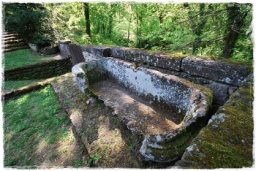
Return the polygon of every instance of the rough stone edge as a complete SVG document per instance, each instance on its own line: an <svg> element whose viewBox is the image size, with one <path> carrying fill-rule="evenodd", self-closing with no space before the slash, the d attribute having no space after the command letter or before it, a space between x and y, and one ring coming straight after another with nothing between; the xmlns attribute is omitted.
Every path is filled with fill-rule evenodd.
<svg viewBox="0 0 256 171"><path fill-rule="evenodd" d="M49 84L50 84L51 81L55 79L55 77L52 77L40 82L32 83L26 86L24 86L14 90L5 92L2 92L2 99L4 102L10 100L8 99L14 98L18 96L22 95L26 93L33 92L31 91L37 90L46 86Z"/></svg>
<svg viewBox="0 0 256 171"><path fill-rule="evenodd" d="M164 147L166 146L162 145L172 141L176 142L174 141L178 140L174 137L186 135L186 133L190 131L189 129L194 129L195 125L201 125L197 123L201 118L201 120L205 120L207 116L209 110L212 104L213 97L212 92L211 90L205 87L198 85L200 90L199 97L198 99L198 94L194 91L190 100L190 105L191 109L188 109L188 111L185 116L182 125L182 127L173 131L168 131L158 135L154 136L146 136L143 141L140 149L140 153L144 158L145 156L147 161L164 162L162 163L168 162L172 162L179 158L179 156L183 154L178 154L173 158L166 159L162 160L154 159L155 158L152 152L153 149L164 149L165 151L166 152L171 151L173 147ZM202 110L197 110L197 105L195 105L202 97L205 100L200 104L204 106ZM192 89L196 88L194 84L192 82ZM190 137L187 139L191 139ZM185 149L182 150L185 151ZM192 133L194 132L193 130ZM187 142L182 142L185 143Z"/></svg>
<svg viewBox="0 0 256 171"><path fill-rule="evenodd" d="M92 54L96 56L103 57L110 57L111 53L110 50L111 52L111 48L107 46L100 46L92 45L89 45L85 46L80 46L83 52L84 51L85 51Z"/></svg>
<svg viewBox="0 0 256 171"><path fill-rule="evenodd" d="M8 76L7 78L6 73L11 72L18 72L18 71L22 72L24 70L28 69L32 69L36 66L38 65L45 66L49 64L59 65L58 62L65 62L71 59L71 57L67 57L63 58L57 59L52 59L48 61L45 61L36 63L23 66L15 68L4 70L4 78L6 81L9 80L20 80L18 79L8 79Z"/></svg>
<svg viewBox="0 0 256 171"><path fill-rule="evenodd" d="M197 56L189 56L185 58L184 58L181 64L181 70L188 74L205 78L222 83L236 86L240 86L244 83L246 82L246 76L248 76L252 70L252 66L250 66L243 64L238 64L233 62L229 62L218 59L218 60L209 59L205 59L201 57ZM239 71L243 71L243 73L239 75L235 74L237 70L234 70L232 73L229 68L230 66L233 70L235 68L239 68ZM223 75L217 72L221 72L224 73L224 77ZM215 67L217 66L221 66L221 69ZM209 68L205 71L204 70L205 68Z"/></svg>
<svg viewBox="0 0 256 171"><path fill-rule="evenodd" d="M235 111L240 110L244 111L243 107L238 103L233 102L232 98L236 96L240 96L240 92L245 91L247 92L250 91L250 93L245 95L248 95L253 92L253 75L251 74L248 78L249 81L242 85L236 92L232 94L228 101L227 101L223 107L219 108L219 110L212 116L208 122L207 126L202 129L196 138L193 139L191 143L187 148L182 157L181 160L177 161L174 166L169 168L174 168L183 169L190 168L205 169L214 168L214 166L208 165L207 164L203 162L206 157L208 158L212 158L212 159L216 157L218 161L218 156L207 156L207 153L205 153L199 147L202 142L207 142L207 140L203 137L205 137L206 131L210 131L215 128L220 127L218 126L222 124L229 119L230 114L225 114L225 106L230 107L234 109ZM251 111L249 112L252 116L253 112L252 110L253 108L252 104L253 102L253 98L252 100L248 99L244 99L247 101L245 103L249 104L246 110ZM220 129L219 132L223 132L225 131ZM233 136L237 135L235 134L237 133L233 132ZM221 137L214 137L218 139L221 139ZM241 168L243 167L245 166L241 166ZM253 144L250 145L253 146ZM233 123L236 124L238 123ZM239 157L241 156L236 156Z"/></svg>

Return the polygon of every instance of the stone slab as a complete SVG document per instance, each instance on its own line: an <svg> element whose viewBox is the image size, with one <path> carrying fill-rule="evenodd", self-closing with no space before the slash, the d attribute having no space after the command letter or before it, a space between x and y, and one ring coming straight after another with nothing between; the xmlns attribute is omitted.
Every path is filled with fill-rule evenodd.
<svg viewBox="0 0 256 171"><path fill-rule="evenodd" d="M169 53L166 53L162 52L162 53L132 48L131 48L111 47L110 51L111 56L117 58L124 60L135 62L139 64L146 64L148 65L175 71L180 71L181 62L184 57L179 57Z"/></svg>
<svg viewBox="0 0 256 171"><path fill-rule="evenodd" d="M204 59L192 56L183 59L181 67L182 70L189 74L206 78L219 82L233 85L237 86L241 86L245 81L246 77L250 74L251 70L250 67L243 65L228 63L219 61Z"/></svg>
<svg viewBox="0 0 256 171"><path fill-rule="evenodd" d="M152 101L147 101L132 93L119 84L110 79L109 79L92 84L91 88L98 97L103 100L105 105L110 107L114 109L114 114L118 116L133 134L146 135L154 135L162 133L166 131L173 130L179 128L185 115L180 112L179 116L177 111L174 109L163 110L163 108L153 107Z"/></svg>
<svg viewBox="0 0 256 171"><path fill-rule="evenodd" d="M101 57L109 57L110 55L110 49L109 47L101 46L87 45L89 46L81 46L82 50L90 53L96 56Z"/></svg>

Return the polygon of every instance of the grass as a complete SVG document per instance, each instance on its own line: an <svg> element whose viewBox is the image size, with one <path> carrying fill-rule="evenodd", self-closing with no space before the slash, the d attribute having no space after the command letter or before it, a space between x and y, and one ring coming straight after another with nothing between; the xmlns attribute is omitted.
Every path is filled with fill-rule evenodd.
<svg viewBox="0 0 256 171"><path fill-rule="evenodd" d="M15 80L7 81L3 81L3 85L2 86L3 90L7 91L7 90L9 91L14 90L19 88L30 84L33 83L42 81L44 79L38 79L34 80Z"/></svg>
<svg viewBox="0 0 256 171"><path fill-rule="evenodd" d="M88 167L92 167L93 165L97 164L98 160L102 158L102 156L96 153L92 158L88 159L87 165Z"/></svg>
<svg viewBox="0 0 256 171"><path fill-rule="evenodd" d="M57 98L51 86L49 85L43 89L27 94L3 104L4 122L4 167L20 167L31 168L40 166L43 162L52 162L53 166L59 165L58 161L61 161L61 154L67 157L67 146L73 143L74 139L67 114L62 111L62 107ZM77 158L70 162L72 165L77 167ZM82 166L81 162L79 162L79 166Z"/></svg>
<svg viewBox="0 0 256 171"><path fill-rule="evenodd" d="M31 50L29 49L23 49L25 50L20 50L4 53L3 56L4 69L7 70L7 69L11 69L23 66L40 62L50 60L53 58L45 57L46 56L33 55Z"/></svg>

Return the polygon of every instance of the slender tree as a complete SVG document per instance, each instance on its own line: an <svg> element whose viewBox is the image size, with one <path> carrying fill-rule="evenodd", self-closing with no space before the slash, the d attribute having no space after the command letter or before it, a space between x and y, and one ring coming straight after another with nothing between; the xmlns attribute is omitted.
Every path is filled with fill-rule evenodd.
<svg viewBox="0 0 256 171"><path fill-rule="evenodd" d="M236 4L228 4L227 8L228 12L228 26L229 30L228 34L226 38L225 44L223 52L223 57L225 58L229 58L232 56L235 45L237 40L240 33L241 27L243 26L244 20L247 15L248 12L241 12L240 8L240 4L234 3Z"/></svg>
<svg viewBox="0 0 256 171"><path fill-rule="evenodd" d="M84 3L84 13L86 24L86 33L90 38L91 36L90 21L89 8L89 3Z"/></svg>

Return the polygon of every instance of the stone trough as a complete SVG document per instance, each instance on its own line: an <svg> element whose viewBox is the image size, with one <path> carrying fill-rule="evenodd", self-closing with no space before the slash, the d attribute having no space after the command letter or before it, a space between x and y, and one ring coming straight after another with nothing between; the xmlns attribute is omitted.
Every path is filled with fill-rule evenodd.
<svg viewBox="0 0 256 171"><path fill-rule="evenodd" d="M118 117L134 135L139 135L140 139L136 152L138 158L143 161L156 162L162 163L175 161L182 155L196 131L203 127L205 123L208 111L212 102L212 91L204 87L173 75L164 74L158 71L142 67L137 67L136 64L117 59L110 57L95 57L93 54L85 53L85 62L77 64L71 69L76 78L77 84L82 92L89 94L103 101L105 105L113 109L113 115L117 115Z"/></svg>

